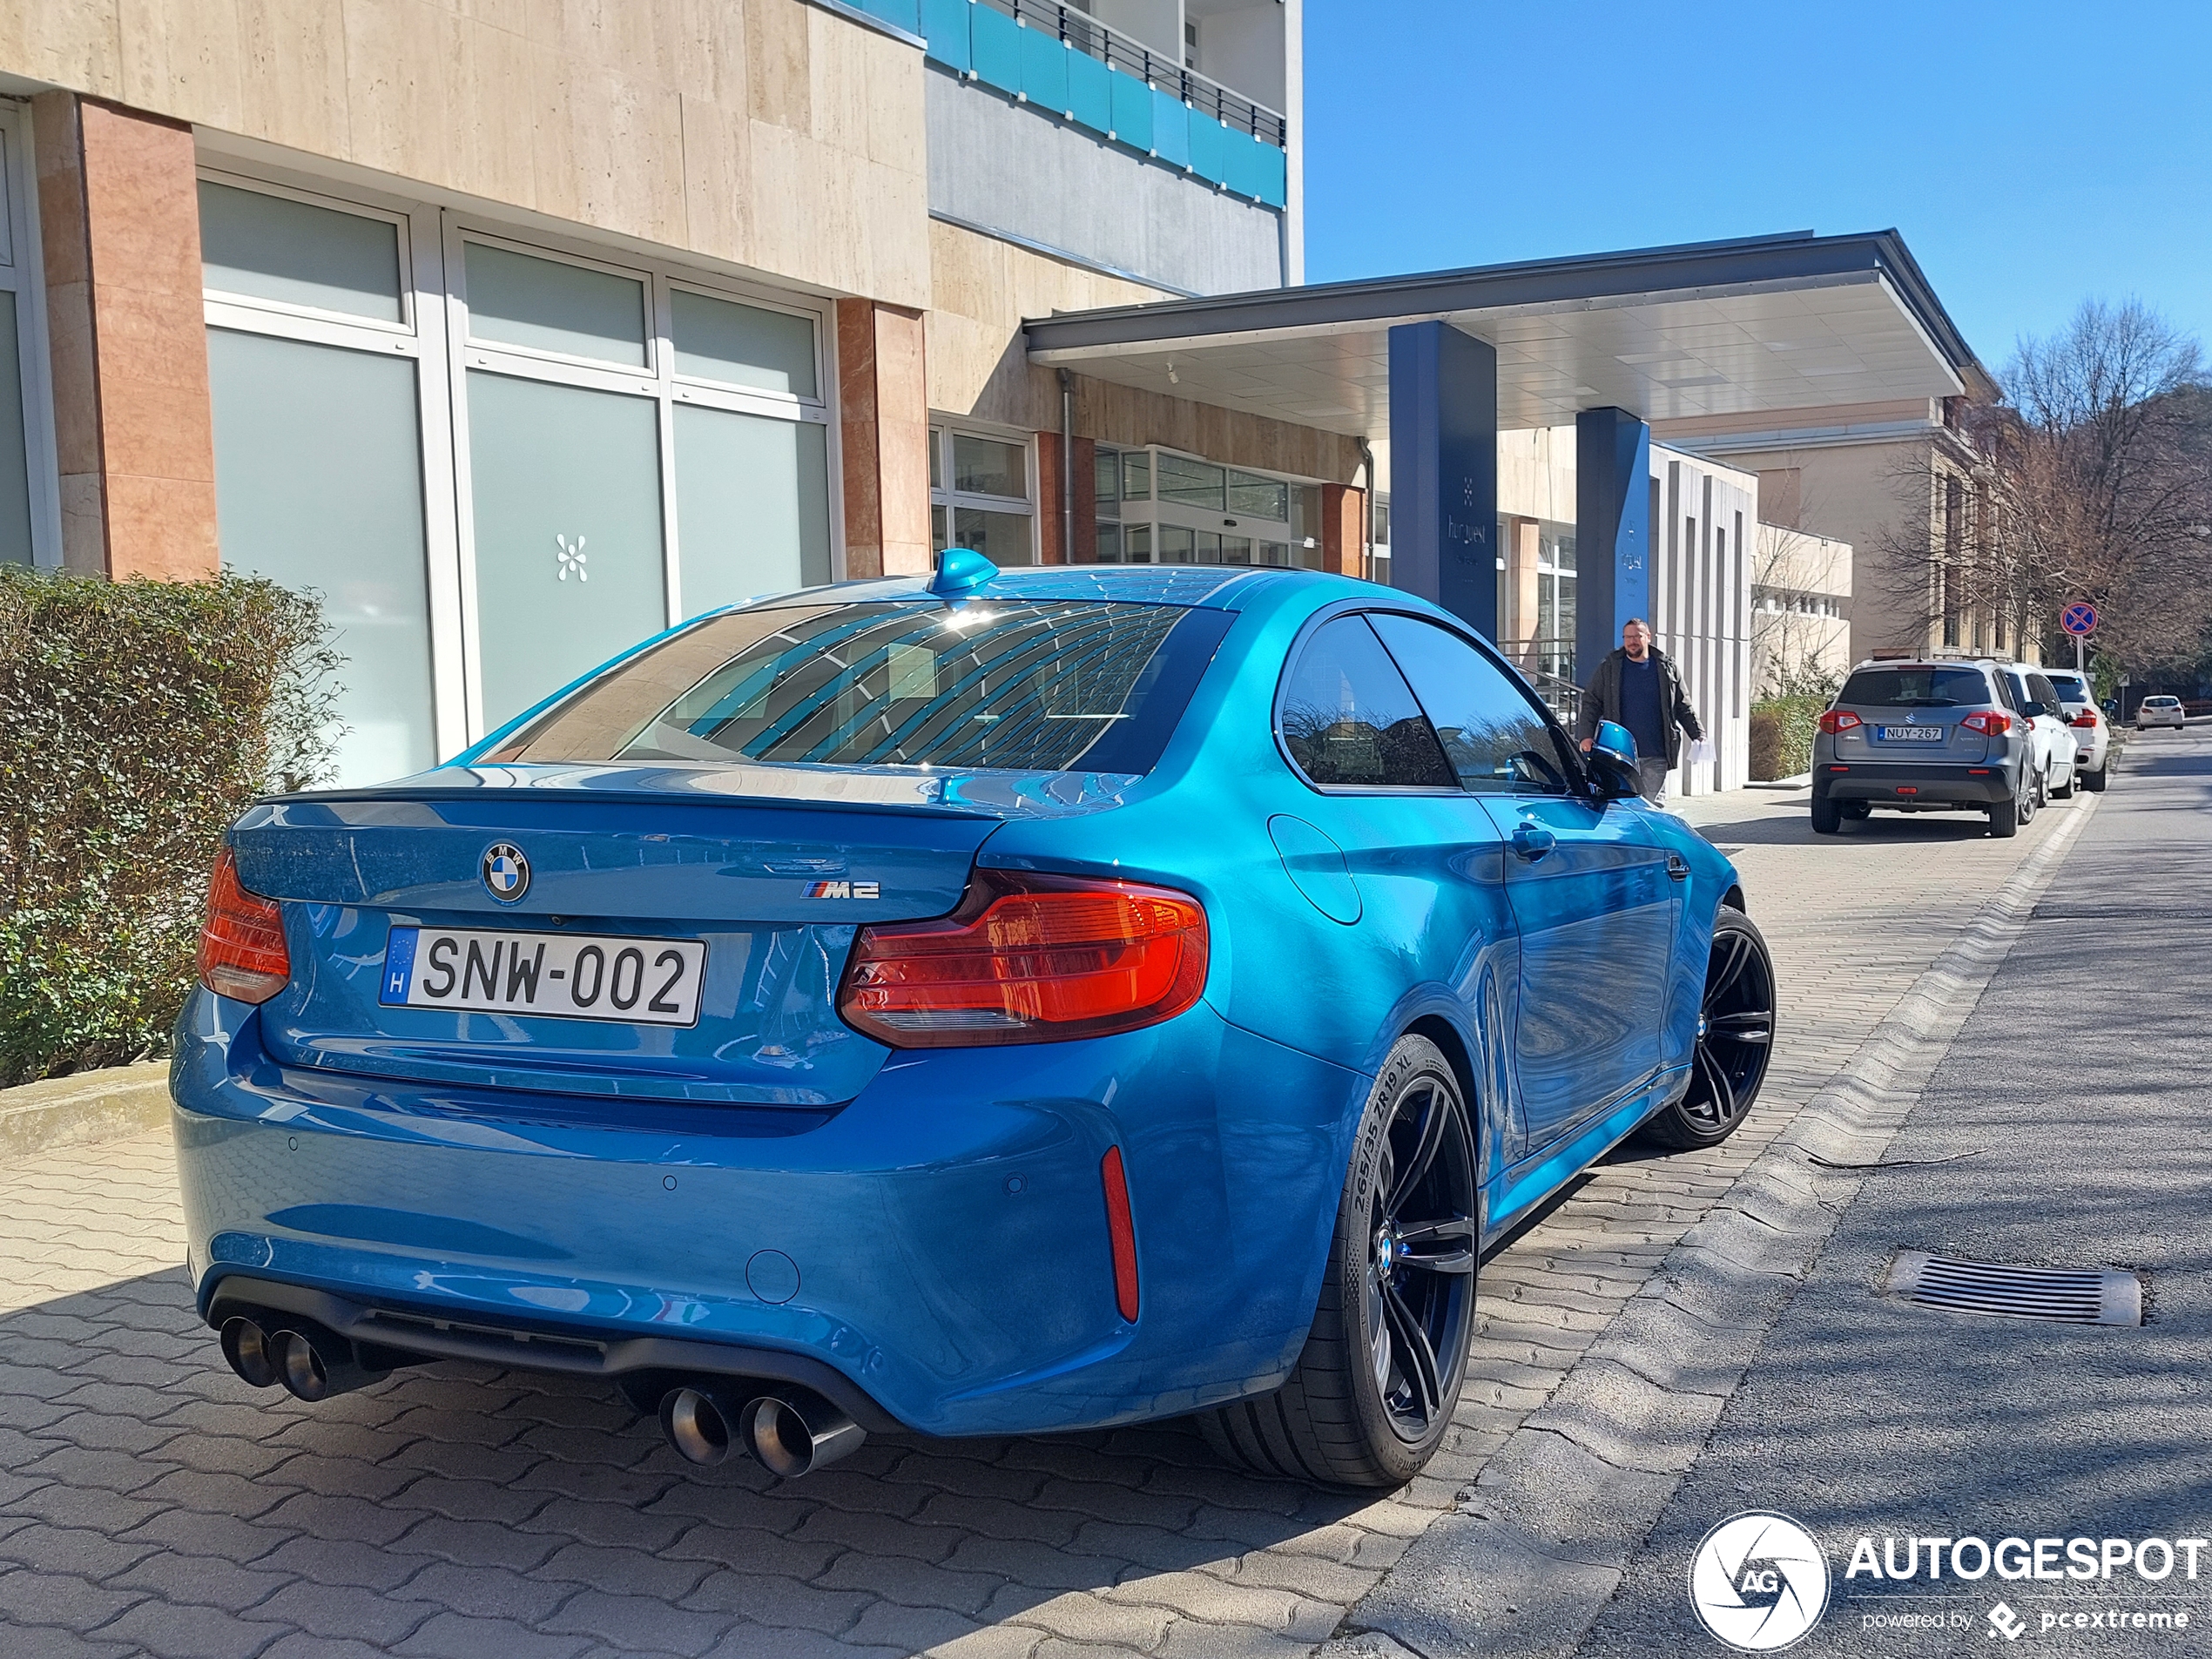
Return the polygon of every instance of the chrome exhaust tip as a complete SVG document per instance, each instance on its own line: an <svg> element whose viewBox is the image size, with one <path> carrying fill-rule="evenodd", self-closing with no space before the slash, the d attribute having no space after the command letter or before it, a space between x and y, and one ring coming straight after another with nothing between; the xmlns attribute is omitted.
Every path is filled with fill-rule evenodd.
<svg viewBox="0 0 2212 1659"><path fill-rule="evenodd" d="M688 1461L704 1467L723 1463L733 1449L742 1449L737 1426L744 1413L718 1392L689 1385L670 1389L660 1401L659 1416L663 1433L670 1446Z"/></svg>
<svg viewBox="0 0 2212 1659"><path fill-rule="evenodd" d="M772 1396L755 1399L746 1407L744 1421L746 1442L754 1457L771 1472L785 1479L794 1479L850 1454L866 1440L866 1432L838 1408L815 1398L802 1402Z"/></svg>
<svg viewBox="0 0 2212 1659"><path fill-rule="evenodd" d="M311 1404L368 1386L389 1375L388 1370L364 1364L358 1350L341 1338L325 1332L290 1328L276 1332L267 1339L267 1351L278 1380L297 1399Z"/></svg>
<svg viewBox="0 0 2212 1659"><path fill-rule="evenodd" d="M219 1332L219 1345L224 1358L235 1374L250 1386L260 1389L275 1386L280 1380L279 1370L272 1351L274 1338L253 1318L238 1315L225 1321Z"/></svg>

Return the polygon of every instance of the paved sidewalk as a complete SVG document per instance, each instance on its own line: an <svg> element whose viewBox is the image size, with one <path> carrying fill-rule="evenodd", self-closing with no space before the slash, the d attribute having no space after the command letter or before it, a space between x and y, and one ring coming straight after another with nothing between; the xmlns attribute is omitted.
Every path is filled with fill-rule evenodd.
<svg viewBox="0 0 2212 1659"><path fill-rule="evenodd" d="M785 1487L748 1466L694 1471L597 1386L456 1365L418 1370L314 1409L236 1383L191 1313L166 1144L157 1136L42 1156L0 1174L0 1653L456 1656L948 1654L957 1659L1062 1659L1083 1654L1309 1655L1540 1405L1679 1241L1858 1044L1994 889L2074 809L2054 806L2013 842L1989 840L1972 819L1884 819L1839 838L1811 838L1802 795L1756 791L1687 803L1703 832L1737 858L1785 988L1783 1034L1763 1103L1735 1139L1712 1152L1654 1157L1631 1149L1595 1173L1486 1264L1473 1366L1452 1441L1427 1477L1379 1501L1317 1494L1222 1470L1193 1438L1170 1428L1060 1440L941 1444L874 1440L848 1463Z"/></svg>
<svg viewBox="0 0 2212 1659"><path fill-rule="evenodd" d="M1814 1272L1787 1308L1581 1652L1595 1657L1710 1649L1683 1594L1689 1560L1708 1527L1747 1507L1781 1511L1824 1543L1836 1576L1831 1611L1796 1651L1811 1655L1953 1655L1995 1651L1989 1615L2000 1601L2027 1624L2020 1651L2212 1654L2212 1548L2145 1582L2122 1558L2109 1578L1959 1579L1948 1553L1936 1578L1923 1541L1911 1585L1846 1572L1858 1537L1906 1539L2204 1539L2212 1534L2212 1251L2203 1221L2212 1180L2212 1051L2202 1039L2212 1002L2201 973L2212 948L2212 735L2193 732L2132 761L2072 851L1872 1175L1844 1212ZM2141 1270L2148 1281L2148 1321L2141 1327L2089 1326L1945 1313L1874 1294L1898 1249L1925 1250L1980 1262ZM2189 1625L2148 1628L2156 1613Z"/></svg>

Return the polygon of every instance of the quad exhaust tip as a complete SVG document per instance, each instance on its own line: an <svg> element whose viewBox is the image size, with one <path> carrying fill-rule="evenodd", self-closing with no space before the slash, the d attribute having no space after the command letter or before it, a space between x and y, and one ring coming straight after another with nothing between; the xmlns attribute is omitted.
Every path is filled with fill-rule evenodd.
<svg viewBox="0 0 2212 1659"><path fill-rule="evenodd" d="M794 1479L850 1454L866 1440L865 1432L846 1414L816 1397L745 1396L713 1383L701 1382L672 1387L662 1399L659 1413L664 1433L672 1448L691 1463L708 1467L724 1461L733 1450L743 1450L780 1479Z"/></svg>

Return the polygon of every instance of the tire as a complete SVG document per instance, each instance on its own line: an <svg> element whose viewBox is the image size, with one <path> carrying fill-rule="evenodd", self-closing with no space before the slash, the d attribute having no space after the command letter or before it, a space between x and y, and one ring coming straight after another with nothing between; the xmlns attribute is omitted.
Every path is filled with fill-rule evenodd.
<svg viewBox="0 0 2212 1659"><path fill-rule="evenodd" d="M2094 771L2081 773L2079 780L2082 787L2094 793L2102 793L2106 788L2108 779L2108 759L2107 765Z"/></svg>
<svg viewBox="0 0 2212 1659"><path fill-rule="evenodd" d="M1408 1035L1391 1049L1362 1114L1330 1244L1313 1324L1296 1368L1279 1390L1200 1414L1196 1423L1215 1452L1258 1474L1340 1487L1371 1489L1400 1487L1426 1467L1448 1431L1464 1377L1474 1321L1479 1230L1474 1131L1467 1102L1448 1062L1433 1042Z"/></svg>
<svg viewBox="0 0 2212 1659"><path fill-rule="evenodd" d="M2016 796L2007 801L1993 806L1989 810L1990 834L1997 840L2015 837L2023 820L2020 799Z"/></svg>
<svg viewBox="0 0 2212 1659"><path fill-rule="evenodd" d="M1743 913L1724 905L1716 914L1689 1089L1682 1098L1649 1118L1642 1128L1645 1138L1671 1150L1695 1150L1719 1144L1737 1130L1755 1103L1770 1059L1776 1025L1775 981L1771 957L1760 930Z"/></svg>
<svg viewBox="0 0 2212 1659"><path fill-rule="evenodd" d="M2077 765L2069 763L2066 773L2065 786L2063 789L2054 788L2053 794L2056 799L2073 800L2080 791L2081 773Z"/></svg>
<svg viewBox="0 0 2212 1659"><path fill-rule="evenodd" d="M1811 826L1816 834L1832 835L1839 833L1842 820L1840 806L1824 796L1816 793L1812 799L1811 807Z"/></svg>

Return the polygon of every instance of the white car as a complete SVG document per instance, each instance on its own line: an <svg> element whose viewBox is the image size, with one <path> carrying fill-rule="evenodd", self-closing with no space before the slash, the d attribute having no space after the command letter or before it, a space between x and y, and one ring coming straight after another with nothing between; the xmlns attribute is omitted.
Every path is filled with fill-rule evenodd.
<svg viewBox="0 0 2212 1659"><path fill-rule="evenodd" d="M2006 665L1999 669L1999 677L2010 694L2013 708L2031 731L2033 768L2040 781L2039 798L2069 799L2075 793L2077 780L2076 745L2062 698L2041 671L2023 665Z"/></svg>
<svg viewBox="0 0 2212 1659"><path fill-rule="evenodd" d="M2137 708L2136 729L2142 730L2155 726L2168 726L2178 730L2185 725L2185 717L2179 698L2169 695L2155 695L2144 698Z"/></svg>
<svg viewBox="0 0 2212 1659"><path fill-rule="evenodd" d="M2076 765L2080 784L2093 792L2102 792L2107 781L2110 732L2107 718L2095 702L2093 689L2083 674L2072 671L2047 670L2045 674L2062 700L2076 747Z"/></svg>

